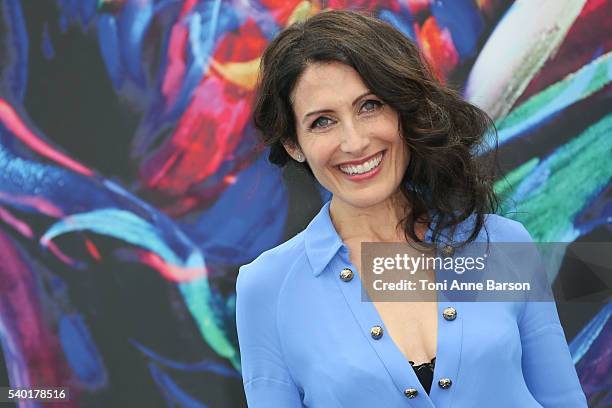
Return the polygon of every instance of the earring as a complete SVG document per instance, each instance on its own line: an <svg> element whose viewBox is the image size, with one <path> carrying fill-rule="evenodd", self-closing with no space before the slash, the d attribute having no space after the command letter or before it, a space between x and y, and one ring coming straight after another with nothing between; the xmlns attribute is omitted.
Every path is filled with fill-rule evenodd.
<svg viewBox="0 0 612 408"><path fill-rule="evenodd" d="M299 162L303 162L305 159L302 153L301 152L297 152L296 155L296 160Z"/></svg>

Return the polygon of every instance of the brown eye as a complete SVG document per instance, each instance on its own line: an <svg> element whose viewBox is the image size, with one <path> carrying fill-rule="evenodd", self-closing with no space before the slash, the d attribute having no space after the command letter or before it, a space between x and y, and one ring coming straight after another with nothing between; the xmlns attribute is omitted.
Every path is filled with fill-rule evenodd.
<svg viewBox="0 0 612 408"><path fill-rule="evenodd" d="M325 128L329 127L332 123L333 122L330 118L324 117L320 117L313 121L313 122L310 127L312 129L321 128Z"/></svg>

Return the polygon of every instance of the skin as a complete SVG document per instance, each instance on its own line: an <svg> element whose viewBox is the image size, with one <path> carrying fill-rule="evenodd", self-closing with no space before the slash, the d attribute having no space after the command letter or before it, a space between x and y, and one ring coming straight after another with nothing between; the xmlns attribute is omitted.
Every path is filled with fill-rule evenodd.
<svg viewBox="0 0 612 408"><path fill-rule="evenodd" d="M291 95L296 122L297 145L286 142L284 146L288 153L294 160L301 161L305 159L319 182L332 193L330 213L335 228L349 250L351 262L360 270L360 242L405 242L403 231L398 225L409 206L399 191L400 184L410 159L410 152L401 136L398 113L369 90L359 75L353 68L337 62L309 64L298 80ZM374 302L379 314L396 345L408 360L413 360L417 364L430 361L436 354L437 324L437 302ZM346 177L338 168L340 164L365 158L385 150L380 171L372 178L357 182ZM435 271L421 271L424 278L435 281ZM425 232L425 225L419 225L416 232L422 240ZM415 248L414 256L418 256L424 250Z"/></svg>

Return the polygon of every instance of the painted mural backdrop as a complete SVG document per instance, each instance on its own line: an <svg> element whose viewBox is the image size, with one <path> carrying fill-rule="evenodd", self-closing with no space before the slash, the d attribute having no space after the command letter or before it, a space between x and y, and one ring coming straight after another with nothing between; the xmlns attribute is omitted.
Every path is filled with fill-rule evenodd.
<svg viewBox="0 0 612 408"><path fill-rule="evenodd" d="M442 79L489 112L499 128L500 157L505 177L496 186L504 201L502 213L523 222L536 240L570 242L593 239L611 240L612 117L610 113L612 66L612 4L604 0L392 0L384 1L206 0L0 0L0 363L0 383L16 386L69 386L72 400L60 406L141 406L244 407L234 317L236 268L300 230L318 209L325 194L300 172L281 172L267 163L249 121L259 57L267 43L283 27L325 8L367 10L393 24L418 43ZM559 306L581 383L593 407L612 407L611 383L612 305L600 302L584 308ZM38 407L34 401L20 406Z"/></svg>

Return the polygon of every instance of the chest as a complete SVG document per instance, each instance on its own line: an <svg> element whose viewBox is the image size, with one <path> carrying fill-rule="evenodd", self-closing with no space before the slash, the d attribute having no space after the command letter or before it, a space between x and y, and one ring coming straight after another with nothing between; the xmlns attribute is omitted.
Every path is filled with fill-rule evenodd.
<svg viewBox="0 0 612 408"><path fill-rule="evenodd" d="M438 328L438 304L434 301L417 301L413 299L399 302L385 301L371 302L375 309L386 332L383 334L389 336L395 345L404 356L407 361L411 361L418 365L425 362L429 362L436 356ZM361 244L348 242L349 259L359 276L362 276L361 251ZM421 270L417 272L430 281L435 281L435 272L431 270ZM417 257L421 255L422 251L408 254Z"/></svg>
<svg viewBox="0 0 612 408"><path fill-rule="evenodd" d="M436 356L438 325L438 307L436 302L374 302L373 304L377 311L386 330L398 349L402 352L406 360L411 361L418 365L424 362L429 362Z"/></svg>
<svg viewBox="0 0 612 408"><path fill-rule="evenodd" d="M278 328L284 357L296 383L304 393L305 406L404 406L407 402L404 390L411 388L419 390L419 395L427 396L407 361L412 360L416 365L436 357L435 378L451 378L454 384L449 390L434 386L431 397L434 401L447 395L466 381L476 381L468 390L478 389L476 377L480 372L488 372L486 379L501 375L512 376L520 374L520 343L513 309L500 304L434 303L375 303L362 301L359 276L347 282L340 279L339 272L347 265L347 261L333 263L320 277L311 279L308 275L288 281L279 302ZM452 306L458 311L455 319L448 320L441 316L445 309ZM372 337L371 328L379 324L385 331L377 340ZM499 349L507 351L501 357ZM459 372L464 372L463 379L459 377Z"/></svg>

